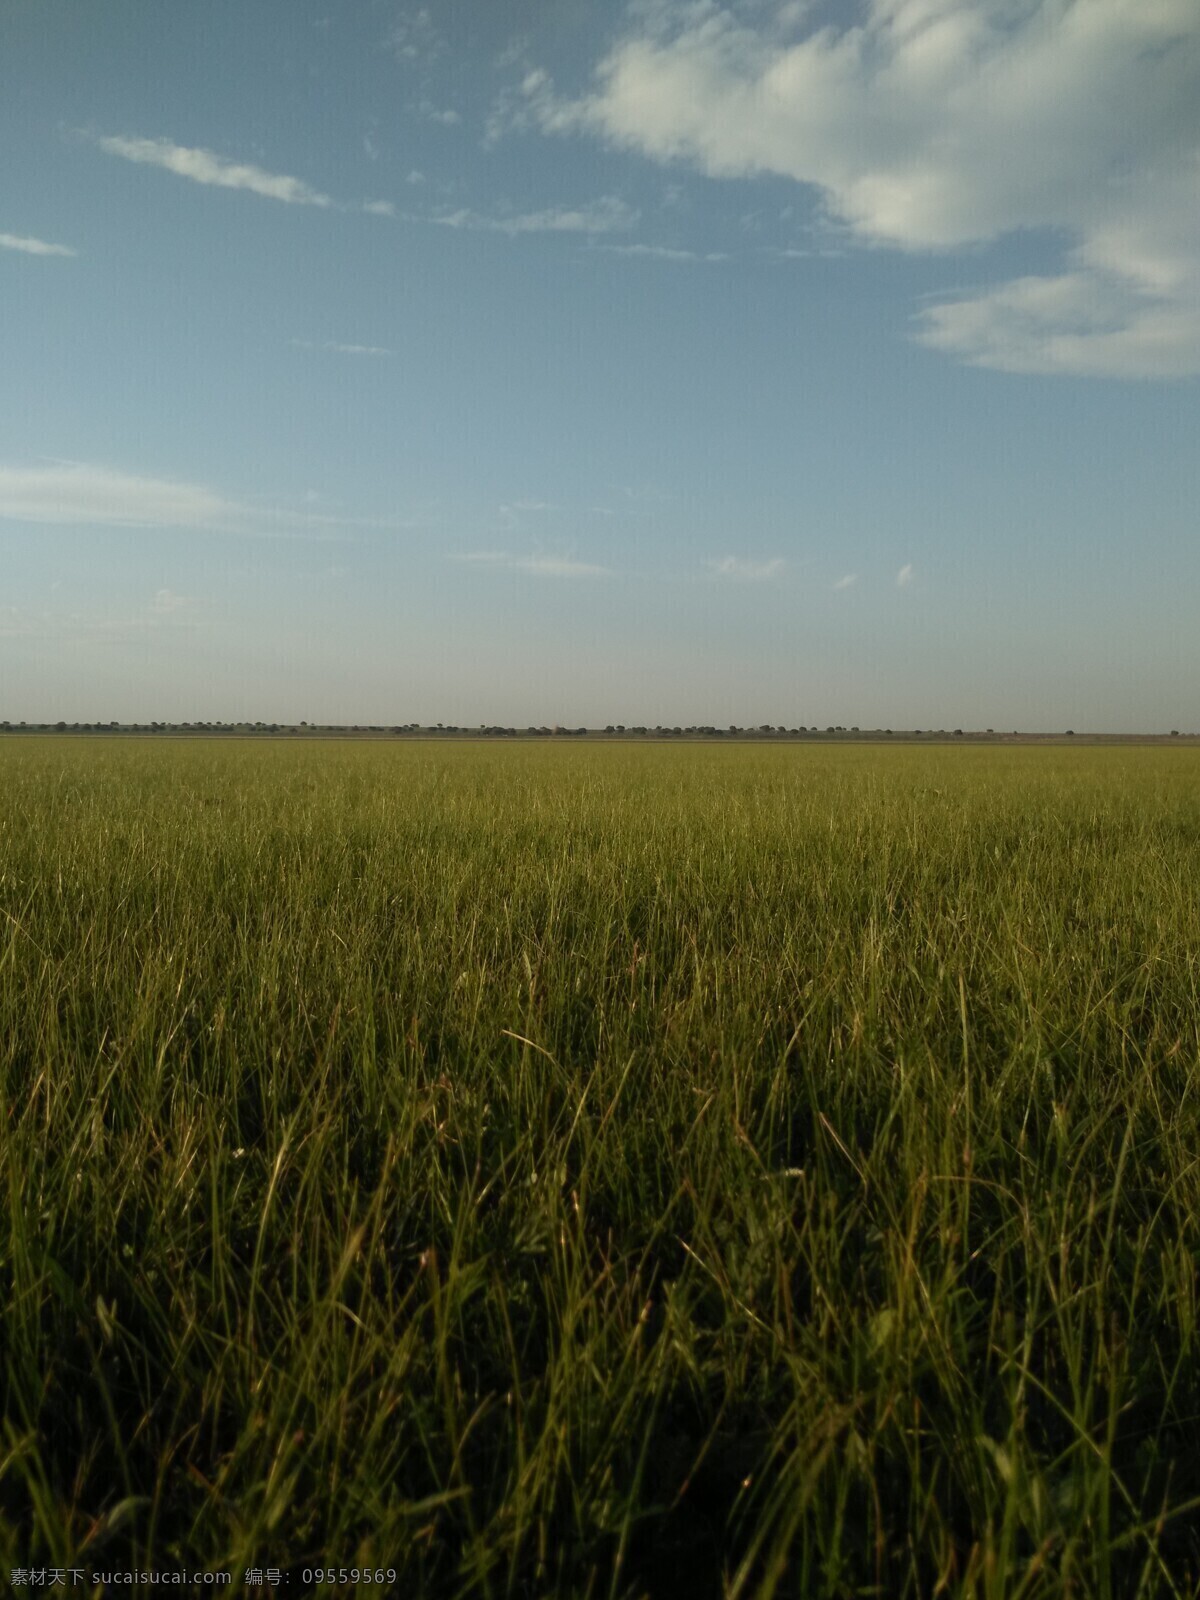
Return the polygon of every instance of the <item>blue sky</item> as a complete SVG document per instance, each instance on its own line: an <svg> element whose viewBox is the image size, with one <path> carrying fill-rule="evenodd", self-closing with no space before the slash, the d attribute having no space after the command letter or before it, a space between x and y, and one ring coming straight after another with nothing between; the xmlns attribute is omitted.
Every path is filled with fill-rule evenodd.
<svg viewBox="0 0 1200 1600"><path fill-rule="evenodd" d="M0 1L0 717L493 723L759 723L1126 730L1200 726L1200 447L1200 9L1190 0L642 0L627 7L558 0L94 6Z"/></svg>

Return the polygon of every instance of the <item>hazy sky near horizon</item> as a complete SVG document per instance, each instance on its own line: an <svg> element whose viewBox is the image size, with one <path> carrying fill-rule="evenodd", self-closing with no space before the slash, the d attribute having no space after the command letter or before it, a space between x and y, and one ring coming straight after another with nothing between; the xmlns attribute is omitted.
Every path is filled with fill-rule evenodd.
<svg viewBox="0 0 1200 1600"><path fill-rule="evenodd" d="M0 0L0 718L524 723L760 723L1128 730L1200 727L1200 4L1192 0L480 0L96 5Z"/></svg>

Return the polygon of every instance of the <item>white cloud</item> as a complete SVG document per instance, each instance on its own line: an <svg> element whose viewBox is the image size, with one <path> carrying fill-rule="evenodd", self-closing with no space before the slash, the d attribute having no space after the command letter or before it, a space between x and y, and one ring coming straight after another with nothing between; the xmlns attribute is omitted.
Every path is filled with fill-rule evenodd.
<svg viewBox="0 0 1200 1600"><path fill-rule="evenodd" d="M68 461L53 461L36 467L0 465L0 519L38 525L202 530L260 536L287 534L332 537L352 528L399 528L407 525L397 519L350 517L296 511L285 505L244 504L201 485L130 473L104 466Z"/></svg>
<svg viewBox="0 0 1200 1600"><path fill-rule="evenodd" d="M387 44L400 62L427 61L440 54L445 47L445 41L432 20L430 7L422 7L403 10L398 20L393 26L387 40Z"/></svg>
<svg viewBox="0 0 1200 1600"><path fill-rule="evenodd" d="M563 232L599 235L628 230L637 220L639 213L618 197L604 196L577 207L555 207L536 212L512 215L487 215L464 208L435 215L428 219L444 227L495 231L511 236L530 233Z"/></svg>
<svg viewBox="0 0 1200 1600"><path fill-rule="evenodd" d="M94 141L105 152L135 163L154 165L201 184L243 190L287 203L327 208L334 204L330 198L296 177L269 172L253 164L230 161L205 149L179 146L166 139L151 139L120 136L102 136Z"/></svg>
<svg viewBox="0 0 1200 1600"><path fill-rule="evenodd" d="M608 569L600 565L586 563L563 557L545 556L532 556L516 562L519 570L541 576L575 578L590 578L608 575Z"/></svg>
<svg viewBox="0 0 1200 1600"><path fill-rule="evenodd" d="M41 524L141 527L197 527L225 525L235 508L230 501L204 487L78 463L57 462L37 467L0 466L0 518Z"/></svg>
<svg viewBox="0 0 1200 1600"><path fill-rule="evenodd" d="M914 572L913 565L909 563L901 567L896 576L895 582L897 587L902 588L909 586L913 580Z"/></svg>
<svg viewBox="0 0 1200 1600"><path fill-rule="evenodd" d="M439 107L427 100L423 100L417 107L419 114L431 121L447 127L456 126L460 124L462 120L461 114L454 108Z"/></svg>
<svg viewBox="0 0 1200 1600"><path fill-rule="evenodd" d="M644 243L631 243L620 245L599 245L594 248L618 255L676 262L718 262L728 260L728 255L721 252L698 252L688 249L663 246Z"/></svg>
<svg viewBox="0 0 1200 1600"><path fill-rule="evenodd" d="M785 566L784 559L777 557L761 561L728 555L721 558L707 559L704 564L714 575L748 581L764 581L780 574Z"/></svg>
<svg viewBox="0 0 1200 1600"><path fill-rule="evenodd" d="M538 576L566 578L595 578L609 575L609 569L602 566L578 561L564 556L539 554L520 556L501 551L479 551L453 555L451 559L463 563L520 571Z"/></svg>
<svg viewBox="0 0 1200 1600"><path fill-rule="evenodd" d="M34 237L19 236L0 231L0 248L37 256L74 257L78 254L74 249L59 244L47 242Z"/></svg>
<svg viewBox="0 0 1200 1600"><path fill-rule="evenodd" d="M206 149L180 146L166 139L151 139L122 136L96 136L94 142L105 152L135 163L153 165L204 185L241 190L286 203L390 217L397 215L394 203L383 198L350 203L337 201L296 177L270 172L254 164L229 160Z"/></svg>
<svg viewBox="0 0 1200 1600"><path fill-rule="evenodd" d="M356 356L386 356L395 353L388 347L355 343L347 343L336 341L315 341L293 338L290 342L293 347Z"/></svg>
<svg viewBox="0 0 1200 1600"><path fill-rule="evenodd" d="M774 260L802 260L839 259L844 258L847 252L839 247L827 245L813 248L791 246L778 248L774 247L767 247L763 253Z"/></svg>
<svg viewBox="0 0 1200 1600"><path fill-rule="evenodd" d="M1097 269L1072 271L1053 276L1026 276L981 292L927 307L916 316L919 341L977 366L1024 373L1069 373L1148 378L1189 377L1200 371L1200 264L1196 288L1179 295L1151 294L1130 275Z"/></svg>
<svg viewBox="0 0 1200 1600"><path fill-rule="evenodd" d="M560 97L543 71L528 72L504 109L508 125L535 125L550 133L589 132L662 161L686 161L718 179L778 174L817 188L831 224L859 242L908 250L958 250L1023 230L1049 230L1064 241L1062 270L957 295L920 313L917 336L931 346L976 364L1012 370L1145 377L1200 373L1200 7L1195 0L864 0L836 22L822 22L813 5L785 0L644 0L630 11L624 34L598 66L590 92L574 100Z"/></svg>
<svg viewBox="0 0 1200 1600"><path fill-rule="evenodd" d="M35 637L44 630L41 615L10 604L0 605L0 638L18 638Z"/></svg>
<svg viewBox="0 0 1200 1600"><path fill-rule="evenodd" d="M843 591L848 589L854 585L857 581L857 574L847 574L835 581L832 587L835 591Z"/></svg>
<svg viewBox="0 0 1200 1600"><path fill-rule="evenodd" d="M0 607L0 638L79 643L110 643L160 630L192 630L196 625L196 619L179 615L192 607L192 601L163 587L147 603L115 615L107 615L101 610L33 610L10 605Z"/></svg>
<svg viewBox="0 0 1200 1600"><path fill-rule="evenodd" d="M678 498L676 494L652 484L618 484L609 486L629 500L640 503L651 503L662 504L674 502Z"/></svg>

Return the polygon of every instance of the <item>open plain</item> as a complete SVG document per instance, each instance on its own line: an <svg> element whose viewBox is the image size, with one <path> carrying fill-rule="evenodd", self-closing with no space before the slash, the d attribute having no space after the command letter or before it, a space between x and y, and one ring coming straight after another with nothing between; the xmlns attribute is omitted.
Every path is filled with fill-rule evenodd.
<svg viewBox="0 0 1200 1600"><path fill-rule="evenodd" d="M399 1592L430 1595L1181 1596L1200 1583L1198 1268L1200 1264L1200 755L1193 749L91 741L30 737L0 744L0 1345L4 1349L0 1553L7 1565L217 1567L390 1569Z"/></svg>

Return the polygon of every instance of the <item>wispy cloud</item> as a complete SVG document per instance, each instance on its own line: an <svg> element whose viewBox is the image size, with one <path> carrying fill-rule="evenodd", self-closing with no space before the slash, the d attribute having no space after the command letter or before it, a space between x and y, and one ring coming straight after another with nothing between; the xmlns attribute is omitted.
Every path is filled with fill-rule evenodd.
<svg viewBox="0 0 1200 1600"><path fill-rule="evenodd" d="M163 587L147 602L107 615L101 610L32 609L10 605L0 606L0 638L77 644L118 643L123 639L165 630L174 633L181 630L190 631L198 625L193 615L194 603L188 598Z"/></svg>
<svg viewBox="0 0 1200 1600"><path fill-rule="evenodd" d="M725 252L699 252L689 249L664 246L646 243L596 245L595 249L623 256L678 262L723 262L730 258Z"/></svg>
<svg viewBox="0 0 1200 1600"><path fill-rule="evenodd" d="M333 204L331 198L297 177L270 172L254 164L229 160L203 148L184 147L162 138L152 139L117 135L96 137L95 143L105 152L130 162L156 166L201 184L247 191L286 203L328 208Z"/></svg>
<svg viewBox="0 0 1200 1600"><path fill-rule="evenodd" d="M462 119L460 112L456 109L449 107L441 107L428 100L421 101L417 108L419 114L428 120L448 127L460 125Z"/></svg>
<svg viewBox="0 0 1200 1600"><path fill-rule="evenodd" d="M196 527L226 525L238 508L229 500L202 486L71 462L55 462L39 467L0 466L0 518L42 524L141 527Z"/></svg>
<svg viewBox="0 0 1200 1600"><path fill-rule="evenodd" d="M523 498L501 505L500 510L501 516L510 516L514 513L544 513L558 511L564 509L555 503L535 498Z"/></svg>
<svg viewBox="0 0 1200 1600"><path fill-rule="evenodd" d="M570 578L595 578L609 575L609 570L601 565L586 563L563 557L543 555L527 557L517 562L519 570L540 576Z"/></svg>
<svg viewBox="0 0 1200 1600"><path fill-rule="evenodd" d="M832 588L836 591L845 591L857 583L858 575L853 573L844 575L833 583Z"/></svg>
<svg viewBox="0 0 1200 1600"><path fill-rule="evenodd" d="M78 254L74 249L55 243L50 243L34 237L20 236L0 231L0 248L36 256L63 257L74 257Z"/></svg>
<svg viewBox="0 0 1200 1600"><path fill-rule="evenodd" d="M44 631L44 614L33 612L25 608L9 604L0 605L0 638L34 638Z"/></svg>
<svg viewBox="0 0 1200 1600"><path fill-rule="evenodd" d="M303 349L355 356L388 356L394 353L392 349L382 346L334 341L316 341L294 338L289 341L293 347Z"/></svg>
<svg viewBox="0 0 1200 1600"><path fill-rule="evenodd" d="M764 560L755 560L728 555L721 558L706 559L704 565L716 576L745 581L763 581L779 575L785 568L784 558L777 557Z"/></svg>
<svg viewBox="0 0 1200 1600"><path fill-rule="evenodd" d="M810 248L806 247L788 246L786 247L767 247L761 252L768 258L781 261L786 260L827 260L844 258L847 252L843 247L826 246Z"/></svg>
<svg viewBox="0 0 1200 1600"><path fill-rule="evenodd" d="M445 47L445 39L433 23L430 8L424 6L403 10L388 35L386 45L401 63L428 61L441 54Z"/></svg>
<svg viewBox="0 0 1200 1600"><path fill-rule="evenodd" d="M103 466L69 461L53 461L33 467L0 464L0 519L38 525L190 530L265 537L282 535L338 538L357 528L398 528L408 525L399 519L348 517L299 511L284 504L268 505L241 502L202 485L127 472Z"/></svg>
<svg viewBox="0 0 1200 1600"><path fill-rule="evenodd" d="M122 135L100 136L84 134L104 152L133 163L154 166L202 185L244 191L288 204L389 217L396 216L395 204L389 200L339 201L296 176L272 172L255 164L229 159L204 148L180 146L167 139L134 137Z"/></svg>
<svg viewBox="0 0 1200 1600"><path fill-rule="evenodd" d="M908 563L900 568L896 576L895 583L898 588L903 588L907 587L912 583L914 575L914 569L912 563Z"/></svg>
<svg viewBox="0 0 1200 1600"><path fill-rule="evenodd" d="M545 554L519 555L504 551L478 551L452 555L451 559L457 562L478 566L514 570L538 576L561 578L596 578L610 575L610 570L600 565L582 562L566 556Z"/></svg>
<svg viewBox="0 0 1200 1600"><path fill-rule="evenodd" d="M534 212L506 215L485 214L466 208L438 213L424 219L443 227L492 231L512 236L533 233L577 233L597 235L626 231L636 223L640 214L617 196L603 196L597 200L573 207L556 207Z"/></svg>
<svg viewBox="0 0 1200 1600"><path fill-rule="evenodd" d="M678 497L674 492L667 491L653 484L617 484L609 486L627 499L635 502L664 504L676 501Z"/></svg>

